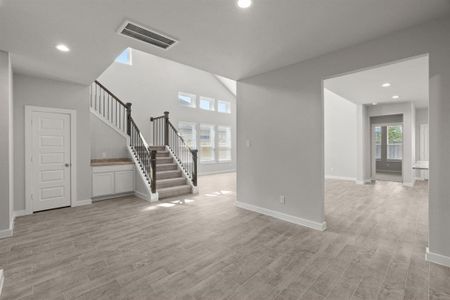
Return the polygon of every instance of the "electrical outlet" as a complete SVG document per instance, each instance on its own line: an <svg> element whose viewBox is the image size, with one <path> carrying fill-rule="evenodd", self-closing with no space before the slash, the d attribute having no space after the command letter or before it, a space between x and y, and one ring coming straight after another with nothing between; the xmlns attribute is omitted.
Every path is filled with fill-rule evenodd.
<svg viewBox="0 0 450 300"><path fill-rule="evenodd" d="M285 202L285 196L283 195L281 195L279 199L281 205L282 203L284 206Z"/></svg>

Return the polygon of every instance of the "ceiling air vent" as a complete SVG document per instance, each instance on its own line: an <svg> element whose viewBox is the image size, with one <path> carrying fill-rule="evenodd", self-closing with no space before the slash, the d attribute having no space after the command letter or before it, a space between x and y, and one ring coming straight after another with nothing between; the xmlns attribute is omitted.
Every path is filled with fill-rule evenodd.
<svg viewBox="0 0 450 300"><path fill-rule="evenodd" d="M131 38L136 39L155 46L163 49L167 49L175 44L177 42L173 39L168 37L154 31L150 30L131 22L127 21L125 24L120 27L119 32L120 34Z"/></svg>

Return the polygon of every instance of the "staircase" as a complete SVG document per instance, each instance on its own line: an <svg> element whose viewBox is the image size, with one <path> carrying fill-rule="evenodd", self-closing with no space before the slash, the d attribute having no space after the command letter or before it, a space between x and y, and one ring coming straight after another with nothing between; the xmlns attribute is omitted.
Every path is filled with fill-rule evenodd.
<svg viewBox="0 0 450 300"><path fill-rule="evenodd" d="M151 118L153 129L153 145L149 145L146 141L132 117L131 103L124 103L99 82L95 80L90 89L90 104L91 112L123 135L127 137L127 146L130 153L149 194L148 200L153 201L198 192L197 185L197 150L193 150L188 147L176 129L169 120L169 113L165 112L163 116Z"/></svg>

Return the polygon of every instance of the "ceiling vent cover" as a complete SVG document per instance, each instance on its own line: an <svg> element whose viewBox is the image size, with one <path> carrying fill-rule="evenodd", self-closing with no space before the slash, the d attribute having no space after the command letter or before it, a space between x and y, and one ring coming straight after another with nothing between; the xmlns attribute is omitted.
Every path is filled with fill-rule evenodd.
<svg viewBox="0 0 450 300"><path fill-rule="evenodd" d="M131 38L136 39L141 41L163 49L167 49L175 44L176 40L151 30L145 28L132 22L127 21L119 28L119 34L124 35Z"/></svg>

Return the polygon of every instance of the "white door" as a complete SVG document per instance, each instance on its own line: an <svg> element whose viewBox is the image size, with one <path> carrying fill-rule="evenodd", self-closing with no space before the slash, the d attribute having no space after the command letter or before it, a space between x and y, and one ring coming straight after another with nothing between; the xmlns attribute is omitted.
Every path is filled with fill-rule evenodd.
<svg viewBox="0 0 450 300"><path fill-rule="evenodd" d="M32 188L32 201L33 211L37 211L61 207L70 206L71 200L71 181L70 174L71 162L70 143L71 139L70 135L71 129L70 115L64 113L32 112L32 153Z"/></svg>

